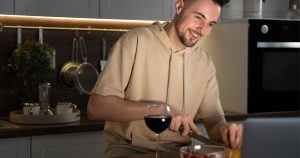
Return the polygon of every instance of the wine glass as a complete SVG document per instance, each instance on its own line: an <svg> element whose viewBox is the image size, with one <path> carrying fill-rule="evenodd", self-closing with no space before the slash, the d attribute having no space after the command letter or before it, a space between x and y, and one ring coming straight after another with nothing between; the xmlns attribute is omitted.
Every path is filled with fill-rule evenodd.
<svg viewBox="0 0 300 158"><path fill-rule="evenodd" d="M157 144L156 149L156 158L159 158L159 148L160 134L169 127L171 120L171 110L169 105L165 104L149 104L144 119L146 124L148 128L154 132L157 138L156 140Z"/></svg>

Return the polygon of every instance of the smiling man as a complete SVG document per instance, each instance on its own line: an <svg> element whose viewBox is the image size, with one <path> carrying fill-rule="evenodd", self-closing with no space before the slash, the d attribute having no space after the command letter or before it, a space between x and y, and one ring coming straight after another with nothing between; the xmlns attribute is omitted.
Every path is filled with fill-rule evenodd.
<svg viewBox="0 0 300 158"><path fill-rule="evenodd" d="M219 91L215 73L216 71L209 55L200 48L198 41L203 37L208 35L215 24L220 14L221 8L229 0L177 0L175 5L176 13L174 19L170 22L161 24L157 22L150 26L133 29L122 36L115 44L111 50L106 67L104 68L94 88L90 97L87 110L90 118L96 120L106 120L104 132L105 138L105 156L111 157L153 152L156 148L156 138L153 132L145 126L144 118L149 102L167 103L171 106L172 114L172 119L169 128L161 134L160 145L160 149L164 151L177 150L179 146L187 145L191 142L188 136L190 129L198 134L202 133L192 121L196 115L200 116L211 139L221 142L232 148L239 148L241 143L242 131L242 125L233 123L227 123L225 120L219 97ZM178 132L180 126L185 127L182 133Z"/></svg>

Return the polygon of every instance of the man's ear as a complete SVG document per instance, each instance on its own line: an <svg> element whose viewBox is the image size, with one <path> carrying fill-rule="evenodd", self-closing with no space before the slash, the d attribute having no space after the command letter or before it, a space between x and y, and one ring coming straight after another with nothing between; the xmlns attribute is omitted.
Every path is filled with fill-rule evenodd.
<svg viewBox="0 0 300 158"><path fill-rule="evenodd" d="M179 14L183 8L184 6L184 1L186 0L177 0L175 4L176 15L177 14Z"/></svg>

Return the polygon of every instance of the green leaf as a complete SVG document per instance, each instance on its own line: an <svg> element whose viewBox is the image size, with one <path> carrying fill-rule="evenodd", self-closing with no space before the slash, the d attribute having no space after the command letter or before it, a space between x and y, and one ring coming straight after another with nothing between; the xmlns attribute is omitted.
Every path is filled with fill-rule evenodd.
<svg viewBox="0 0 300 158"><path fill-rule="evenodd" d="M36 94L35 94L39 83L44 82L50 82L51 77L53 70L50 68L49 53L52 53L55 49L51 46L47 44L42 44L36 41L29 40L17 45L17 48L13 51L11 56L8 60L8 64L1 69L7 71L16 73L16 74L19 79L18 86L15 87L19 88L12 91L18 91L22 93L24 97L30 99L37 98Z"/></svg>

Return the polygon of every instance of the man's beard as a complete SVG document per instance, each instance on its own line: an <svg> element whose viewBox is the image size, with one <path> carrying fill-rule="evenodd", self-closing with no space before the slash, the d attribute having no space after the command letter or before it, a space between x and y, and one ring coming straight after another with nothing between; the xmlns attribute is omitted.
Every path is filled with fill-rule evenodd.
<svg viewBox="0 0 300 158"><path fill-rule="evenodd" d="M197 40L194 42L192 42L186 38L185 37L182 33L179 37L180 41L187 47L192 47L199 41Z"/></svg>

